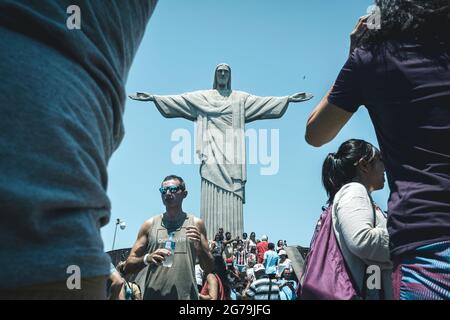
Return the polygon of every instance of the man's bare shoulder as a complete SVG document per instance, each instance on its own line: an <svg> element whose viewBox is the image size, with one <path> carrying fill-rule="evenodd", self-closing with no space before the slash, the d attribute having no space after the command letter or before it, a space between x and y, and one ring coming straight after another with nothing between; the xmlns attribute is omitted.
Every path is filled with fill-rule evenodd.
<svg viewBox="0 0 450 320"><path fill-rule="evenodd" d="M161 216L161 213L150 218L145 221L144 222L141 226L141 230L149 230L153 224L156 219Z"/></svg>
<svg viewBox="0 0 450 320"><path fill-rule="evenodd" d="M202 219L195 216L191 214L188 214L193 217L193 221L196 226L198 226L203 225L204 227L204 223Z"/></svg>
<svg viewBox="0 0 450 320"><path fill-rule="evenodd" d="M206 228L203 220L202 219L192 215L193 217L193 221L194 225L198 228L199 231L207 237L206 230Z"/></svg>

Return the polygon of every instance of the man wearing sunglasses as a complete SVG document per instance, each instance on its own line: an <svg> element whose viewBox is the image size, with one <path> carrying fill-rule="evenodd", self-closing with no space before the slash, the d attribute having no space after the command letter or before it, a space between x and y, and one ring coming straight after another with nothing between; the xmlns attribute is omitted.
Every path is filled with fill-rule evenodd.
<svg viewBox="0 0 450 320"><path fill-rule="evenodd" d="M125 267L125 273L139 273L137 279L141 279L141 288L144 288L143 300L198 300L198 291L195 276L195 264L197 259L205 273L212 271L213 259L209 250L205 226L201 219L185 213L182 208L182 203L188 193L184 182L182 178L171 174L164 179L159 190L161 194L162 201L166 208L164 213L153 217L146 221L141 227L136 241L127 260Z"/></svg>

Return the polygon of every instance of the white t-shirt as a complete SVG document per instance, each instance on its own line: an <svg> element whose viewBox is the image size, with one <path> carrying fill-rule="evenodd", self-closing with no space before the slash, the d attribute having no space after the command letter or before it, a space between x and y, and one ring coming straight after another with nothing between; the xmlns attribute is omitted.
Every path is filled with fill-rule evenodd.
<svg viewBox="0 0 450 320"><path fill-rule="evenodd" d="M248 246L248 252L256 252L256 243L251 239L249 239Z"/></svg>
<svg viewBox="0 0 450 320"><path fill-rule="evenodd" d="M277 267L277 275L280 277L285 269L289 269L292 273L292 261L288 258L287 257L283 263L279 263Z"/></svg>
<svg viewBox="0 0 450 320"><path fill-rule="evenodd" d="M251 266L251 268L247 268L246 271L247 278L253 280L254 278L254 270Z"/></svg>
<svg viewBox="0 0 450 320"><path fill-rule="evenodd" d="M196 264L195 267L195 276L197 285L202 286L203 284L203 276L204 272L199 264Z"/></svg>

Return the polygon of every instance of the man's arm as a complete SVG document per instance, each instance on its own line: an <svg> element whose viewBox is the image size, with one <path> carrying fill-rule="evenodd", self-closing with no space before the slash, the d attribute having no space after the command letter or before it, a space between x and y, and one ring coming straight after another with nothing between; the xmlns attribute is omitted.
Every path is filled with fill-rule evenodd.
<svg viewBox="0 0 450 320"><path fill-rule="evenodd" d="M166 249L158 249L151 253L146 251L148 243L148 232L151 228L152 222L153 224L153 219L148 219L141 227L137 239L134 245L126 262L125 267L125 273L137 273L147 265L144 262L145 253L149 253L147 260L147 264L159 264L163 262L166 256L170 255L170 251Z"/></svg>
<svg viewBox="0 0 450 320"><path fill-rule="evenodd" d="M111 273L109 277L111 281L111 285L110 289L111 293L110 296L110 300L125 300L125 292L124 288L125 284L125 281L119 273L119 272L115 270Z"/></svg>
<svg viewBox="0 0 450 320"><path fill-rule="evenodd" d="M125 273L137 273L146 266L143 260L145 253L146 255L146 250L148 243L148 231L150 230L152 222L152 218L143 223L139 231L136 242L133 246L129 256L126 261L124 269Z"/></svg>
<svg viewBox="0 0 450 320"><path fill-rule="evenodd" d="M205 226L203 221L198 218L194 218L194 222L195 228L189 227L187 229L187 236L190 240L194 242L194 245L199 259L199 263L206 275L213 272L213 258L211 253L209 249Z"/></svg>
<svg viewBox="0 0 450 320"><path fill-rule="evenodd" d="M331 90L330 90L312 112L308 120L306 128L305 139L307 143L315 147L319 147L331 141L339 132L345 124L346 124L353 114L342 109L328 102L328 97Z"/></svg>

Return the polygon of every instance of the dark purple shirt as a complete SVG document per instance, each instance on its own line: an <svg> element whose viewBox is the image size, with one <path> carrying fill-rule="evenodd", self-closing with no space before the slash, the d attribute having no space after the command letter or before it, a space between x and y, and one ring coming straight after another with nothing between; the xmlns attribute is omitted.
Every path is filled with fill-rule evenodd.
<svg viewBox="0 0 450 320"><path fill-rule="evenodd" d="M391 193L388 205L388 228L390 236L392 257L410 252L419 246L450 238L450 56L449 52L432 55L424 54L422 46L415 44L404 44L393 49L393 44L385 44L378 52L356 48L343 67L328 98L328 102L350 112L356 112L360 105L365 105L373 123L383 157Z"/></svg>

